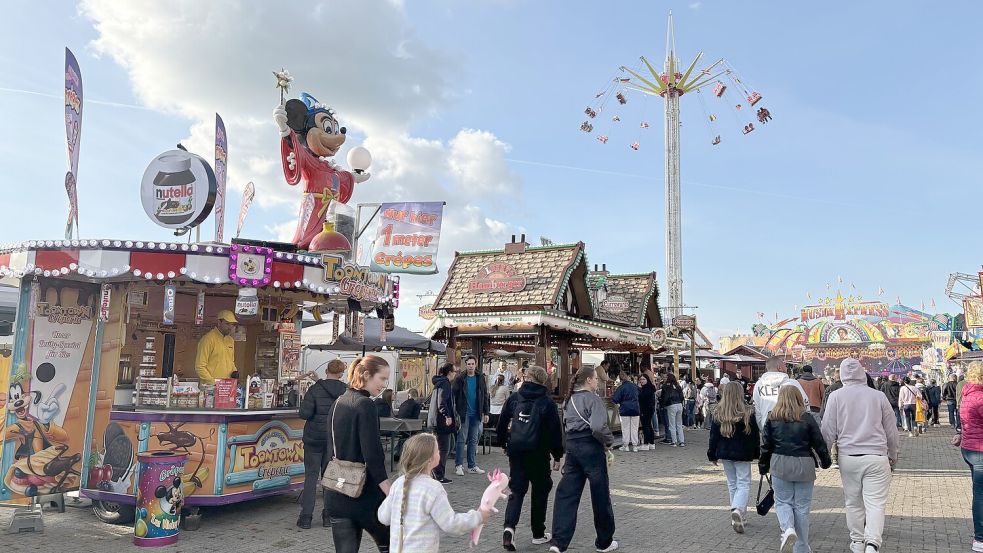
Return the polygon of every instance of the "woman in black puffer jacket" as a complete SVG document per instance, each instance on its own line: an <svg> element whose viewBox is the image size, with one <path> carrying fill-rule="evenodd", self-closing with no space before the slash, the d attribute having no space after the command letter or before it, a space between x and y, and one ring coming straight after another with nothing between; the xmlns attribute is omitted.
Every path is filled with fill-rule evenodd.
<svg viewBox="0 0 983 553"><path fill-rule="evenodd" d="M731 522L733 529L738 533L743 533L750 494L751 478L751 461L758 457L759 441L758 427L750 408L744 401L743 386L737 382L732 382L723 386L715 417L712 421L707 456L713 464L723 463L730 498Z"/></svg>

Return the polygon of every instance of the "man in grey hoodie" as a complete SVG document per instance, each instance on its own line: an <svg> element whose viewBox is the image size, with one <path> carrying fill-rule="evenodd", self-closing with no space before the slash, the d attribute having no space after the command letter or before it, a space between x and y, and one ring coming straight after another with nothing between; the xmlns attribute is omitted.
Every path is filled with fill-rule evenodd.
<svg viewBox="0 0 983 553"><path fill-rule="evenodd" d="M839 365L843 388L829 395L822 424L823 436L828 445L837 443L841 476L845 499L846 515L851 541L850 549L852 553L877 553L882 542L886 503L892 478L891 467L896 463L898 452L898 434L894 412L885 394L867 386L865 370L857 359L847 358Z"/></svg>

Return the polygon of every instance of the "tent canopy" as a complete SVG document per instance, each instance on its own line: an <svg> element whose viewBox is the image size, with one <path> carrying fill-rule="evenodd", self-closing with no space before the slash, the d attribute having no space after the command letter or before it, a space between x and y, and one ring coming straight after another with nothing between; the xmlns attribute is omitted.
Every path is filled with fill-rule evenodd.
<svg viewBox="0 0 983 553"><path fill-rule="evenodd" d="M423 336L412 332L397 325L392 332L386 333L386 341L380 341L380 326L383 320L376 318L365 318L364 342L359 342L353 337L342 334L335 343L331 343L332 333L332 323L326 323L318 324L304 328L301 334L302 345L314 349L341 351L360 351L364 348L369 351L376 350L386 347L398 350L444 353L447 347L438 342L430 340Z"/></svg>

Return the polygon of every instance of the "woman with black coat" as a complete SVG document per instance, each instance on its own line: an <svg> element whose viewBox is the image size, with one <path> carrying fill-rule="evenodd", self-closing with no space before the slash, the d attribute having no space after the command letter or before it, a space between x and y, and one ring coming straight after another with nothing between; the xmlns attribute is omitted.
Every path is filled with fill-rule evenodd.
<svg viewBox="0 0 983 553"><path fill-rule="evenodd" d="M759 456L759 431L751 409L745 402L742 383L735 381L724 385L716 414L711 426L707 457L715 465L722 461L729 491L732 528L738 533L744 533L747 507L750 498L751 476L751 461Z"/></svg>
<svg viewBox="0 0 983 553"><path fill-rule="evenodd" d="M317 486L330 459L331 437L329 426L330 415L334 402L348 390L347 385L340 380L347 366L339 359L334 359L328 363L326 370L326 378L318 380L306 393L299 408L299 416L306 421L303 434L305 475L304 487L301 497L302 508L296 526L305 529L311 528ZM330 519L326 507L322 512L322 527L330 527Z"/></svg>
<svg viewBox="0 0 983 553"><path fill-rule="evenodd" d="M829 468L832 463L828 449L816 419L807 414L804 399L797 386L781 386L775 406L769 414L762 432L759 471L762 475L771 474L771 482L774 490L775 508L781 531L781 552L786 553L809 553L809 518L817 467Z"/></svg>
<svg viewBox="0 0 983 553"><path fill-rule="evenodd" d="M382 524L377 517L377 510L388 494L390 485L385 467L385 455L382 445L377 407L371 398L380 394L385 388L391 372L387 362L381 357L369 355L354 361L349 369L349 390L335 402L329 424L332 429L333 453L337 459L365 464L366 476L363 490L357 498L352 498L332 490L326 489L326 501L331 518L333 542L337 553L356 553L359 549L363 531L370 535L381 552L388 552L390 537L389 527Z"/></svg>
<svg viewBox="0 0 983 553"><path fill-rule="evenodd" d="M685 439L682 420L683 404L684 399L682 390L674 374L670 373L666 375L666 380L662 387L660 395L660 406L666 408L667 418L666 426L667 428L667 433L673 447L685 447Z"/></svg>
<svg viewBox="0 0 983 553"><path fill-rule="evenodd" d="M655 432L653 423L656 407L656 389L648 374L643 373L639 378L641 384L639 392L639 400L641 416L641 424L643 435L643 442L639 449L643 451L655 449Z"/></svg>
<svg viewBox="0 0 983 553"><path fill-rule="evenodd" d="M428 426L437 438L440 460L438 465L433 471L433 478L444 484L452 482L445 477L445 468L447 453L451 445L451 441L458 430L458 418L455 412L451 380L455 378L456 368L452 363L446 363L438 369L438 373L431 379L434 389L431 397L428 415Z"/></svg>

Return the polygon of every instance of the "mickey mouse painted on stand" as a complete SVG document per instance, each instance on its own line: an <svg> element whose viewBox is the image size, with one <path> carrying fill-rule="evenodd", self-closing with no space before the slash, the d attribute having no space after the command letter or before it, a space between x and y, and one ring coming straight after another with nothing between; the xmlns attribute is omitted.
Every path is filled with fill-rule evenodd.
<svg viewBox="0 0 983 553"><path fill-rule="evenodd" d="M312 240L321 232L327 207L330 201L347 203L353 194L354 184L366 181L371 175L357 166L351 171L343 170L332 160L346 140L347 128L339 126L334 111L319 102L307 93L303 93L300 100L292 99L274 109L274 117L281 134L281 155L286 181L292 186L304 180L304 197L300 208L298 224L292 241L300 250L309 250Z"/></svg>
<svg viewBox="0 0 983 553"><path fill-rule="evenodd" d="M161 512L175 516L179 514L184 502L184 495L182 487L182 482L180 477L175 477L169 486L159 485L155 491L155 497L158 498Z"/></svg>

